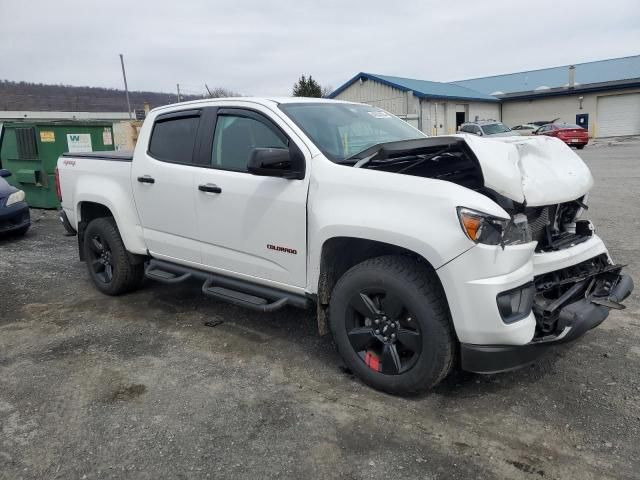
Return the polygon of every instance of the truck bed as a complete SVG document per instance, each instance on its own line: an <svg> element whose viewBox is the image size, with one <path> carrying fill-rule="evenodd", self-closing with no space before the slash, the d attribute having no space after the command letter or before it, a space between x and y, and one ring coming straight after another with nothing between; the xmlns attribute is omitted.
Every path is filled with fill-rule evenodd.
<svg viewBox="0 0 640 480"><path fill-rule="evenodd" d="M137 253L140 249L130 243L129 238L137 238L139 221L133 198L133 192L131 182L131 174L133 153L128 151L103 151L101 152L73 153L64 153L60 158L57 166L60 189L62 198L61 204L71 226L77 231L82 214L83 204L89 204L94 203L106 207L118 222L126 246L130 247L130 251Z"/></svg>

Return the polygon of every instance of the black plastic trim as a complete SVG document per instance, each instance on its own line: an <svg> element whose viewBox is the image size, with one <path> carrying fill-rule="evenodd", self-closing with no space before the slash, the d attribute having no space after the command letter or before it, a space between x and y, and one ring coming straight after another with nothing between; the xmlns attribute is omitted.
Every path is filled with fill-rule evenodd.
<svg viewBox="0 0 640 480"><path fill-rule="evenodd" d="M486 374L505 372L523 367L533 362L546 352L547 348L542 344L528 344L520 346L488 345L481 345L465 344L463 342L460 346L461 364L462 369L475 373Z"/></svg>
<svg viewBox="0 0 640 480"><path fill-rule="evenodd" d="M525 284L502 292L496 295L496 302L498 306L498 309L502 319L505 324L511 324L524 319L528 317L532 310L535 291L534 292L535 287L532 281ZM505 316L503 311L500 307L500 296L509 295L516 292L521 291L526 289L530 290L530 297L527 306L523 309L515 314Z"/></svg>
<svg viewBox="0 0 640 480"><path fill-rule="evenodd" d="M59 208L59 219L61 222L66 231L69 235L73 236L77 235L77 231L73 228L69 221L67 216L66 213L63 208Z"/></svg>
<svg viewBox="0 0 640 480"><path fill-rule="evenodd" d="M196 117L200 117L202 109L190 109L188 110L181 110L163 114L158 115L154 121L154 125L166 121L181 118Z"/></svg>
<svg viewBox="0 0 640 480"><path fill-rule="evenodd" d="M67 157L113 161L128 162L132 162L133 158L133 151L99 151L95 152L77 153L64 152L61 157Z"/></svg>

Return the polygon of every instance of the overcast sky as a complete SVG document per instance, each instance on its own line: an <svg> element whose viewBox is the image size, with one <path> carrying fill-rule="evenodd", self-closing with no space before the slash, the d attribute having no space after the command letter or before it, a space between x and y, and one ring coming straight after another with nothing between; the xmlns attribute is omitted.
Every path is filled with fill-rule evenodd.
<svg viewBox="0 0 640 480"><path fill-rule="evenodd" d="M123 88L118 53L124 53L130 90L174 91L178 82L186 93L203 93L205 82L211 87L224 87L249 95L289 95L294 81L303 73L313 75L321 84L336 87L360 71L440 81L448 81L630 55L640 54L640 0L557 0L465 1L363 0L279 1L257 0L183 0L175 1L111 0L99 2L63 0L0 0L0 79Z"/></svg>

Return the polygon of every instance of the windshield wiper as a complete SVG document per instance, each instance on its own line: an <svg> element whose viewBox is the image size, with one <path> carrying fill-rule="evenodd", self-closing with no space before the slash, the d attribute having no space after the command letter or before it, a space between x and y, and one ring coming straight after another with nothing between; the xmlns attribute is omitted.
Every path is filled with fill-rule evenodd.
<svg viewBox="0 0 640 480"><path fill-rule="evenodd" d="M444 154L451 149L447 147L432 154L427 155L421 154L414 154L391 159L373 159L375 153L365 158L358 161L354 166L354 168L360 168L371 162L380 163L386 165L394 165L400 163L404 163L418 157L418 160L396 171L395 173L402 173L410 169L420 165Z"/></svg>
<svg viewBox="0 0 640 480"><path fill-rule="evenodd" d="M423 156L421 159L407 166L402 168L394 173L402 173L410 169L420 165L426 162L446 153L451 148L447 147L443 149L430 155Z"/></svg>
<svg viewBox="0 0 640 480"><path fill-rule="evenodd" d="M354 164L354 166L358 167L358 164L363 160L375 156L382 148L383 144L377 144L372 147L379 147L375 151L361 159L359 156L366 152L372 148L371 146L367 147L352 155L344 159L337 162L337 163L342 164Z"/></svg>
<svg viewBox="0 0 640 480"><path fill-rule="evenodd" d="M412 158L420 158L412 167L430 159L447 151L451 147L464 144L464 139L457 137L427 137L423 138L379 143L337 162L338 163L352 165L355 167L360 168L371 162L390 164L409 161ZM432 154L427 150L433 150L435 147L440 149L436 152ZM423 155L429 155L424 158Z"/></svg>

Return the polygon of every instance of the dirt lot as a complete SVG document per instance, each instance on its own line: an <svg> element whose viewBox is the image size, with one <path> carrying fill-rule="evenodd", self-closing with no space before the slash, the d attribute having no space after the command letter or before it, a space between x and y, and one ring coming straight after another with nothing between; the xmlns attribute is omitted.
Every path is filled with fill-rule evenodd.
<svg viewBox="0 0 640 480"><path fill-rule="evenodd" d="M53 212L33 211L34 226L24 239L0 239L0 478L90 479L95 478L356 478L456 478L563 479L640 478L640 296L635 292L625 311L614 312L604 324L574 344L559 347L538 363L516 372L491 377L456 372L432 393L416 398L397 398L373 391L345 372L329 338L316 336L313 314L291 309L266 316L201 297L195 284L174 288L149 282L143 290L117 299L101 295L90 285L84 265L77 260L75 237L64 237ZM597 183L589 200L589 213L617 261L626 264L640 286L640 142L594 145L580 153L592 168Z"/></svg>

